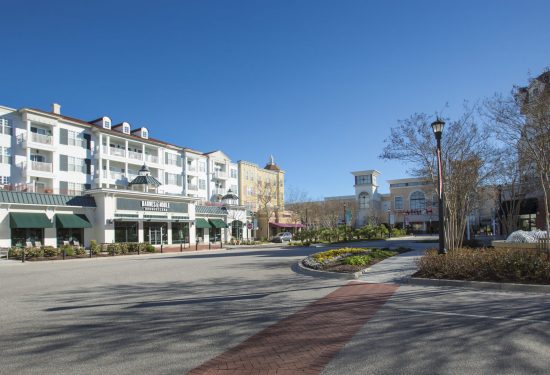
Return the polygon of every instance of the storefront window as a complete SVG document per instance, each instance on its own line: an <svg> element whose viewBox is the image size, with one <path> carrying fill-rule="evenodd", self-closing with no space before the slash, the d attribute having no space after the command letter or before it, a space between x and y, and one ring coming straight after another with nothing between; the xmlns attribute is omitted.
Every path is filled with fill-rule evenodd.
<svg viewBox="0 0 550 375"><path fill-rule="evenodd" d="M159 245L162 243L167 244L167 223L144 222L144 238L145 242L155 245Z"/></svg>
<svg viewBox="0 0 550 375"><path fill-rule="evenodd" d="M138 222L133 222L115 221L115 242L138 242Z"/></svg>
<svg viewBox="0 0 550 375"><path fill-rule="evenodd" d="M12 242L12 246L25 247L27 246L27 242L29 242L34 246L44 245L44 230L41 228L13 228L11 234Z"/></svg>
<svg viewBox="0 0 550 375"><path fill-rule="evenodd" d="M233 221L231 225L232 235L233 238L240 240L242 239L243 231L243 223L240 221L237 220Z"/></svg>
<svg viewBox="0 0 550 375"><path fill-rule="evenodd" d="M173 222L172 225L172 243L188 243L189 241L189 223L185 223Z"/></svg>
<svg viewBox="0 0 550 375"><path fill-rule="evenodd" d="M81 246L85 243L83 242L84 238L83 233L85 231L81 228L57 228L57 245L60 246L66 242L73 245L76 240Z"/></svg>
<svg viewBox="0 0 550 375"><path fill-rule="evenodd" d="M221 237L221 228L211 228L210 231L210 242L216 242L220 241Z"/></svg>

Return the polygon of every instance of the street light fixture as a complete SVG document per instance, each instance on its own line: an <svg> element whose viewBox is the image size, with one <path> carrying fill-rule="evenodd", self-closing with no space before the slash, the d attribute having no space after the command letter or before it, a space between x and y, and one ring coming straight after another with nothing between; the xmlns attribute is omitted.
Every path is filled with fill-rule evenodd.
<svg viewBox="0 0 550 375"><path fill-rule="evenodd" d="M439 254L446 254L444 232L444 209L443 180L442 167L441 144L441 140L442 134L445 124L439 117L431 124L437 143L437 150L438 172L439 194L438 204L439 206Z"/></svg>

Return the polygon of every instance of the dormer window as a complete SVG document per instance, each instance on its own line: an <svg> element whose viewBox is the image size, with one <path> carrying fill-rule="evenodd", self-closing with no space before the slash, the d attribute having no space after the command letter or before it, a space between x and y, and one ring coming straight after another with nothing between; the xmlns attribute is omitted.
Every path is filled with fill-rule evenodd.
<svg viewBox="0 0 550 375"><path fill-rule="evenodd" d="M144 128L142 128L141 131L141 137L145 139L148 139L148 130Z"/></svg>
<svg viewBox="0 0 550 375"><path fill-rule="evenodd" d="M108 129L112 128L111 127L111 123L110 120L105 120L104 119L103 128Z"/></svg>
<svg viewBox="0 0 550 375"><path fill-rule="evenodd" d="M128 134L130 134L130 126L128 124L124 124L123 127L123 133Z"/></svg>

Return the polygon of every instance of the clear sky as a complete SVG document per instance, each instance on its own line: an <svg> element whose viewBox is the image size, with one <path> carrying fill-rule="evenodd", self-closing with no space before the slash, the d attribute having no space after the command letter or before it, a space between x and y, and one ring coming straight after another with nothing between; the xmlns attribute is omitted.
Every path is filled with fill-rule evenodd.
<svg viewBox="0 0 550 375"><path fill-rule="evenodd" d="M244 159L264 165L271 153L287 174L286 183L307 192L311 197L353 194L352 170L379 169L382 180L407 177L407 166L378 159L391 126L414 112L436 113L449 104L443 115L453 116L465 100L474 102L497 92L508 92L514 84L525 84L529 74L537 75L550 64L550 0L440 1L260 0L128 1L2 1L0 106L49 109L52 102L59 102L65 115L90 120L107 114L116 122L127 121L136 127L148 126L151 136L203 151L222 149L234 160Z"/></svg>

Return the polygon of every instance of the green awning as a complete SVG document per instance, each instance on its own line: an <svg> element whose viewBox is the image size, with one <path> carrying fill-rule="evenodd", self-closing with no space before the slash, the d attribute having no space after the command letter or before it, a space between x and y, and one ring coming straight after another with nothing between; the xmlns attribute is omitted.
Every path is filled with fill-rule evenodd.
<svg viewBox="0 0 550 375"><path fill-rule="evenodd" d="M56 228L91 228L92 226L88 219L85 215L81 214L56 214L55 216Z"/></svg>
<svg viewBox="0 0 550 375"><path fill-rule="evenodd" d="M219 219L211 219L209 220L211 224L214 228L227 228L228 226L223 220Z"/></svg>
<svg viewBox="0 0 550 375"><path fill-rule="evenodd" d="M10 228L52 228L53 224L44 213L33 213L12 212L10 215Z"/></svg>
<svg viewBox="0 0 550 375"><path fill-rule="evenodd" d="M199 228L207 229L211 228L211 226L209 222L205 219L201 218L197 218L196 221L196 228L201 229Z"/></svg>

